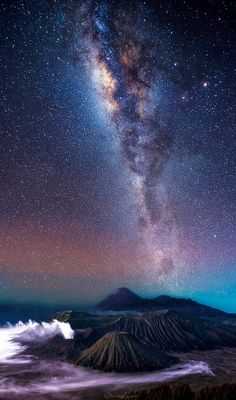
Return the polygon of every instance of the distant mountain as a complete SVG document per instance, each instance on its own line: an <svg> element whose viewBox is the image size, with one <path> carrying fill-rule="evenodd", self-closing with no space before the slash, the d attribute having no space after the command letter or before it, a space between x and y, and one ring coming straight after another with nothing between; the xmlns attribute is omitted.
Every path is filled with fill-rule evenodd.
<svg viewBox="0 0 236 400"><path fill-rule="evenodd" d="M209 306L203 305L195 301L190 299L180 298L175 298L170 296L162 295L154 299L158 306L158 307L176 311L185 315L185 316L196 317L215 317L224 316L228 314L223 311Z"/></svg>
<svg viewBox="0 0 236 400"><path fill-rule="evenodd" d="M156 349L145 343L136 337L126 332L109 332L88 349L83 351L75 362L79 365L108 372L132 372L149 371L167 367L178 361L177 358L171 357L160 352Z"/></svg>
<svg viewBox="0 0 236 400"><path fill-rule="evenodd" d="M129 305L138 304L143 300L142 298L130 290L126 288L122 287L123 288L120 288L114 293L110 295L98 304L95 308L99 310L120 310L122 305L125 305L127 308Z"/></svg>
<svg viewBox="0 0 236 400"><path fill-rule="evenodd" d="M163 295L153 299L146 299L141 297L134 293L130 289L122 288L117 290L118 291L104 299L103 301L96 305L94 309L98 311L132 311L141 312L157 310L166 310L164 309L173 310L179 312L186 316L193 317L200 317L209 318L226 316L230 316L232 315L225 312L209 306L203 305L197 302L190 299L180 298L176 298L169 296L165 296Z"/></svg>

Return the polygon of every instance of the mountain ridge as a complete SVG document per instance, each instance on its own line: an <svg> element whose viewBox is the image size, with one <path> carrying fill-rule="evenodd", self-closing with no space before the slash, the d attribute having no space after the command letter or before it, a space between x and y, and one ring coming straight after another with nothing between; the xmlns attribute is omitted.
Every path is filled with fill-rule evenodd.
<svg viewBox="0 0 236 400"><path fill-rule="evenodd" d="M181 298L164 295L158 296L152 299L144 298L131 291L130 289L124 288L120 288L115 292L106 297L106 298L94 306L93 310L102 312L133 311L139 312L164 310L165 309L171 309L181 313L186 316L197 317L224 317L228 316L232 318L236 316L235 314L228 313L222 310L206 305L200 303L194 300L187 298Z"/></svg>

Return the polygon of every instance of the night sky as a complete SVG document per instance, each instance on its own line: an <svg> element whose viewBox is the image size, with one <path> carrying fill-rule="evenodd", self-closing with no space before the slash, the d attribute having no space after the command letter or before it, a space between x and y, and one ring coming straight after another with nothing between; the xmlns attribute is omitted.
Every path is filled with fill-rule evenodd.
<svg viewBox="0 0 236 400"><path fill-rule="evenodd" d="M231 1L124 1L51 1L53 0L1 2L0 108L1 112L0 181L0 301L93 304L117 287L126 286L144 296L154 296L162 293L188 297L229 310L236 311L236 141L235 84L236 80L235 7Z"/></svg>

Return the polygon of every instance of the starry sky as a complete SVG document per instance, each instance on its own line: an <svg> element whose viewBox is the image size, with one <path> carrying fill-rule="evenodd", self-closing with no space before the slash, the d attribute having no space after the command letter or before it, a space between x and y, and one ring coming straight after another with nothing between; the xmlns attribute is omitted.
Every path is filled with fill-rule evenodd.
<svg viewBox="0 0 236 400"><path fill-rule="evenodd" d="M235 7L232 1L157 0L153 1L109 1L41 0L36 2L26 1L1 2L0 105L1 118L0 179L0 301L15 302L67 303L85 306L93 304L117 287L126 286L147 297L165 293L176 296L185 296L231 311L235 311L236 293L236 141L235 84L236 78Z"/></svg>

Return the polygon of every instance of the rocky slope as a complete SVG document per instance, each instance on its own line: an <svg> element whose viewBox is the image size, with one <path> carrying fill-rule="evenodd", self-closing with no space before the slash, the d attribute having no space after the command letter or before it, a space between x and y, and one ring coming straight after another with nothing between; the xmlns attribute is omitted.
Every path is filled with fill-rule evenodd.
<svg viewBox="0 0 236 400"><path fill-rule="evenodd" d="M109 332L88 349L82 352L74 362L79 365L86 367L109 372L130 372L149 371L168 367L169 366L177 361L177 359L164 354L158 351L155 348L148 345L136 337L128 333L122 332Z"/></svg>
<svg viewBox="0 0 236 400"><path fill-rule="evenodd" d="M99 330L101 334L110 331L127 332L154 346L159 350L166 351L185 351L193 349L198 350L204 350L218 348L225 346L236 346L236 329L225 325L210 323L206 321L192 320L186 318L173 311L165 311L137 316L124 316L118 317L116 321Z"/></svg>
<svg viewBox="0 0 236 400"><path fill-rule="evenodd" d="M24 352L25 354L29 354L39 358L51 360L67 360L68 354L72 354L74 350L74 339L65 339L61 336L55 336L43 342L33 342L28 345Z"/></svg>

